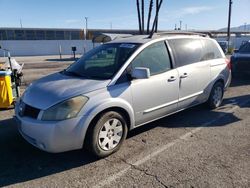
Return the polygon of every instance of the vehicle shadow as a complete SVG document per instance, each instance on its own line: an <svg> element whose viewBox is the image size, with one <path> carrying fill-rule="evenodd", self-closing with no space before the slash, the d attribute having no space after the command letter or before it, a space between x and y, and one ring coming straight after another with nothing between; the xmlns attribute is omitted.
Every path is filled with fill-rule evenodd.
<svg viewBox="0 0 250 188"><path fill-rule="evenodd" d="M234 87L246 85L250 85L250 74L242 74L240 75L234 75L232 79L232 81L230 87L234 88L232 87Z"/></svg>
<svg viewBox="0 0 250 188"><path fill-rule="evenodd" d="M68 170L78 167L87 165L97 161L93 156L85 151L80 150L67 152L58 154L52 154L41 151L26 142L19 134L17 130L17 126L14 119L0 120L0 148L1 152L0 157L0 187L11 185L32 180ZM249 108L250 104L241 105L244 100L249 99L250 95L246 95L227 99L226 99L218 111L209 111L205 105L201 105L170 116L138 128L130 132L128 136L128 139L147 131L156 127L173 128L189 128L202 127L206 123L212 120L218 119L218 121L214 121L210 124L205 126L209 127L224 126L241 120L232 113L224 112L221 110L228 111L234 106L237 105L241 108Z"/></svg>
<svg viewBox="0 0 250 188"><path fill-rule="evenodd" d="M60 172L62 172L70 169L88 164L97 160L85 151L80 150L68 152L57 154L52 154L45 152L39 150L34 147L26 142L20 135L17 130L17 126L15 123L14 119L9 119L0 121L0 148L1 152L0 157L0 187L2 187L43 177Z"/></svg>
<svg viewBox="0 0 250 188"><path fill-rule="evenodd" d="M138 134L140 134L156 127L175 128L185 128L208 127L214 127L225 126L231 123L242 121L232 113L229 111L236 106L240 108L250 108L250 101L247 103L243 102L250 99L250 95L246 95L240 96L224 99L222 105L218 109L214 110L209 110L206 104L202 104L183 111L177 113L158 120L150 123L144 126L139 127L133 130L129 133L128 138L130 138Z"/></svg>

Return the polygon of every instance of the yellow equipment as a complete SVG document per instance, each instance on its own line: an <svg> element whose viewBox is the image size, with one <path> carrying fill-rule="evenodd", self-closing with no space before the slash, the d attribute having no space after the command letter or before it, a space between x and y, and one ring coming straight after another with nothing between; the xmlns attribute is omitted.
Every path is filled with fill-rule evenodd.
<svg viewBox="0 0 250 188"><path fill-rule="evenodd" d="M13 96L12 88L11 75L11 71L0 71L0 108L7 108L11 106L13 102L14 97Z"/></svg>

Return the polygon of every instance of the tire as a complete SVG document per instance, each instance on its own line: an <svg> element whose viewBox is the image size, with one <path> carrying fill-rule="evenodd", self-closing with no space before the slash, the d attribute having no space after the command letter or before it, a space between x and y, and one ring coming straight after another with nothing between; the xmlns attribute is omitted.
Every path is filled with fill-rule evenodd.
<svg viewBox="0 0 250 188"><path fill-rule="evenodd" d="M91 125L90 130L88 133L86 143L87 141L87 145L85 145L86 149L87 149L94 155L99 158L103 158L106 157L119 150L127 135L128 130L127 125L127 123L125 119L120 113L114 111L111 111L101 114L95 123Z"/></svg>
<svg viewBox="0 0 250 188"><path fill-rule="evenodd" d="M209 108L211 109L215 109L220 106L223 100L224 90L224 86L222 82L216 82L213 87L210 94L209 98L207 102Z"/></svg>

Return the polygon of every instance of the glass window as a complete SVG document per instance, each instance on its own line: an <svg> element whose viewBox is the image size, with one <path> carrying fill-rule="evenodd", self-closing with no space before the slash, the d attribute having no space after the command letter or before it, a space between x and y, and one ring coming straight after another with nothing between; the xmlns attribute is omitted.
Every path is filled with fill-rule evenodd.
<svg viewBox="0 0 250 188"><path fill-rule="evenodd" d="M80 32L78 31L71 31L71 40L79 40L80 38Z"/></svg>
<svg viewBox="0 0 250 188"><path fill-rule="evenodd" d="M214 41L207 39L201 39L201 40L203 44L203 51L202 60L210 60L214 59L221 58L223 57L218 47Z"/></svg>
<svg viewBox="0 0 250 188"><path fill-rule="evenodd" d="M56 31L55 35L56 33L56 40L64 40L64 31Z"/></svg>
<svg viewBox="0 0 250 188"><path fill-rule="evenodd" d="M247 42L241 46L239 50L240 53L250 53L250 42Z"/></svg>
<svg viewBox="0 0 250 188"><path fill-rule="evenodd" d="M128 44L113 43L109 44L105 44L98 47L90 51L80 59L69 67L64 73L64 74L69 75L89 78L92 79L100 79L100 80L112 78L114 74L118 71L125 62L137 48L139 44Z"/></svg>
<svg viewBox="0 0 250 188"><path fill-rule="evenodd" d="M15 39L14 36L14 30L8 30L6 31L7 33L7 40L14 40Z"/></svg>
<svg viewBox="0 0 250 188"><path fill-rule="evenodd" d="M15 40L24 40L25 38L24 31L22 30L15 30Z"/></svg>
<svg viewBox="0 0 250 188"><path fill-rule="evenodd" d="M35 31L33 30L26 30L26 40L36 40L36 38Z"/></svg>
<svg viewBox="0 0 250 188"><path fill-rule="evenodd" d="M45 40L45 31L39 30L37 30L36 33L36 39L39 40Z"/></svg>
<svg viewBox="0 0 250 188"><path fill-rule="evenodd" d="M172 40L168 40L170 46L173 52L175 62L178 67L187 65L193 63L198 62L202 60L202 44L200 40L201 39L170 39Z"/></svg>
<svg viewBox="0 0 250 188"><path fill-rule="evenodd" d="M0 33L0 40L7 40L6 30L5 32L5 30L1 30Z"/></svg>
<svg viewBox="0 0 250 188"><path fill-rule="evenodd" d="M131 65L132 65L132 68L139 67L145 67L150 69L150 74L153 75L157 74L162 73L170 69L171 69L171 64L168 52L164 41L162 41L153 44L144 49L133 61Z"/></svg>
<svg viewBox="0 0 250 188"><path fill-rule="evenodd" d="M55 31L46 31L46 40L55 40Z"/></svg>
<svg viewBox="0 0 250 188"><path fill-rule="evenodd" d="M71 38L70 31L65 31L65 40L71 40Z"/></svg>

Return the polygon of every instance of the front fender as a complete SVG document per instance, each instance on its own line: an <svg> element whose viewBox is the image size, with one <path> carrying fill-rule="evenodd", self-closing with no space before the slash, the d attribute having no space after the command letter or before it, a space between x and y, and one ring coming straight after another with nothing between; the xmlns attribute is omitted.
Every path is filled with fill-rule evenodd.
<svg viewBox="0 0 250 188"><path fill-rule="evenodd" d="M81 135L80 135L83 141L82 143L84 142L87 131L90 124L95 117L100 113L110 108L120 108L126 111L129 116L130 122L130 129L133 129L135 126L134 111L131 105L126 100L119 98L112 98L108 99L105 99L100 101L92 108L85 112L81 121L80 122L81 126L82 124L82 129L80 132Z"/></svg>

